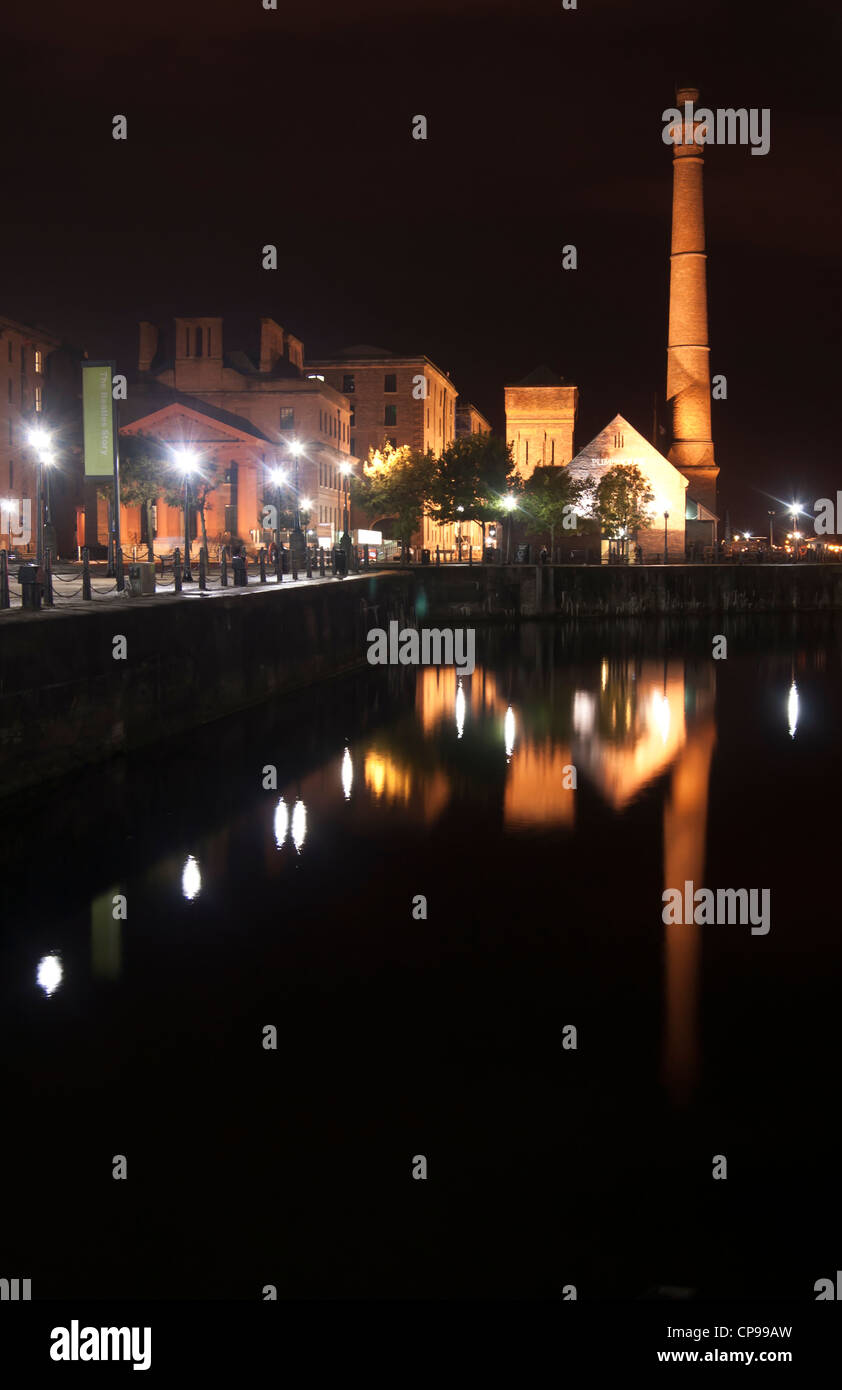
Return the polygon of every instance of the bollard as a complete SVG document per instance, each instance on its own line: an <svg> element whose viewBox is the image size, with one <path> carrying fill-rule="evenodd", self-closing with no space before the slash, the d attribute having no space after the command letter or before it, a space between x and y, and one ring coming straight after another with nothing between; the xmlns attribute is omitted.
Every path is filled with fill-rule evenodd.
<svg viewBox="0 0 842 1390"><path fill-rule="evenodd" d="M297 560L297 552L295 548L291 546L291 563L292 577L293 581L297 581L298 577Z"/></svg>
<svg viewBox="0 0 842 1390"><path fill-rule="evenodd" d="M365 570L369 570L370 566L370 552L368 544L366 544L364 550L364 555L363 566Z"/></svg>
<svg viewBox="0 0 842 1390"><path fill-rule="evenodd" d="M206 550L202 547L199 554L199 590L207 590L207 555Z"/></svg>
<svg viewBox="0 0 842 1390"><path fill-rule="evenodd" d="M45 554L44 577L44 586L43 599L45 606L50 607L54 606L54 601L52 579L52 567L51 569L52 557L51 550L47 548Z"/></svg>
<svg viewBox="0 0 842 1390"><path fill-rule="evenodd" d="M473 544L471 544L469 548L468 564L471 568L473 564Z"/></svg>
<svg viewBox="0 0 842 1390"><path fill-rule="evenodd" d="M123 592L125 589L125 583L123 553L122 548L118 547L116 553L116 587L118 592Z"/></svg>
<svg viewBox="0 0 842 1390"><path fill-rule="evenodd" d="M10 608L10 595L8 579L8 552L4 549L0 549L0 609Z"/></svg>
<svg viewBox="0 0 842 1390"><path fill-rule="evenodd" d="M259 580L260 584L267 584L266 565L266 553L265 548L261 546L258 553L259 567Z"/></svg>
<svg viewBox="0 0 842 1390"><path fill-rule="evenodd" d="M320 546L319 549L319 573L321 578L325 578L325 552L324 548Z"/></svg>
<svg viewBox="0 0 842 1390"><path fill-rule="evenodd" d="M182 592L182 586L183 578L180 555L180 550L177 546L173 553L174 592Z"/></svg>
<svg viewBox="0 0 842 1390"><path fill-rule="evenodd" d="M312 579L313 575L312 550L309 546L306 551L306 576L308 579Z"/></svg>
<svg viewBox="0 0 842 1390"><path fill-rule="evenodd" d="M280 544L276 544L275 549L275 560L274 565L276 582L281 583L283 572L283 552Z"/></svg>
<svg viewBox="0 0 842 1390"><path fill-rule="evenodd" d="M223 547L220 552L220 583L221 587L227 587L228 583L227 558L227 553Z"/></svg>
<svg viewBox="0 0 842 1390"><path fill-rule="evenodd" d="M437 544L436 551L436 566L440 566L440 549Z"/></svg>
<svg viewBox="0 0 842 1390"><path fill-rule="evenodd" d="M90 568L89 547L83 547L82 552L82 594L83 600L92 600L92 594Z"/></svg>

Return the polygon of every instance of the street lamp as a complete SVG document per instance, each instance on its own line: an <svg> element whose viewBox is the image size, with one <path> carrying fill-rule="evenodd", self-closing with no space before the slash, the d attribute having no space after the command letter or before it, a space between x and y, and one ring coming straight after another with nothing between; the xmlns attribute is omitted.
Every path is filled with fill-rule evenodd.
<svg viewBox="0 0 842 1390"><path fill-rule="evenodd" d="M282 487L288 483L288 474L282 468L275 468L270 472L270 477L276 488L276 524L275 533L276 555L276 574L280 580L282 573L281 541L280 530L281 502Z"/></svg>
<svg viewBox="0 0 842 1390"><path fill-rule="evenodd" d="M342 492L342 517L343 533L340 539L340 545L344 551L350 552L351 546L351 541L349 533L349 495L350 479L353 469L350 463L344 462L339 465L340 484Z"/></svg>
<svg viewBox="0 0 842 1390"><path fill-rule="evenodd" d="M302 452L302 446L299 441L294 440L289 443L289 450L294 459L294 479L295 501L294 526L290 544L290 548L294 555L296 568L303 563L306 546L305 538L302 532L301 521L301 501L299 493L300 482L299 467L299 459Z"/></svg>
<svg viewBox="0 0 842 1390"><path fill-rule="evenodd" d="M664 555L663 562L665 566L668 562L668 523L670 512L665 508L663 512L664 520Z"/></svg>
<svg viewBox="0 0 842 1390"><path fill-rule="evenodd" d="M803 510L801 505L793 502L789 507L788 510L792 517L793 525L793 542L792 557L793 561L797 561L798 550L797 549L797 542L799 538L799 534L797 531L797 516Z"/></svg>
<svg viewBox="0 0 842 1390"><path fill-rule="evenodd" d="M510 558L511 535L512 525L512 512L517 506L516 498L510 495L503 498L502 504L504 509L508 514L507 540L506 549L506 562L508 565Z"/></svg>
<svg viewBox="0 0 842 1390"><path fill-rule="evenodd" d="M198 469L198 455L190 449L182 448L174 452L174 463L182 471L184 478L184 554L182 578L184 582L192 582L193 578L190 567L191 542L190 533L190 484L191 474Z"/></svg>
<svg viewBox="0 0 842 1390"><path fill-rule="evenodd" d="M44 466L47 461L53 462L53 456L49 449L50 437L47 431L41 426L35 426L28 431L27 440L36 455L38 463L37 471L36 532L36 562L39 567L43 566L45 549L44 540Z"/></svg>
<svg viewBox="0 0 842 1390"><path fill-rule="evenodd" d="M767 509L769 518L769 538L770 552L772 551L774 546L773 533L773 520L775 516L775 512L771 509Z"/></svg>

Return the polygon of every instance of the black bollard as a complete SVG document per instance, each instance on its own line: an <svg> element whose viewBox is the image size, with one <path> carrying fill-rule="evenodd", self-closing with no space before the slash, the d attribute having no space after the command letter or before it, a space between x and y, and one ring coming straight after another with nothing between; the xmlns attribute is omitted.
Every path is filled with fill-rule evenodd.
<svg viewBox="0 0 842 1390"><path fill-rule="evenodd" d="M308 579L312 579L313 573L312 548L308 547L306 551L306 576Z"/></svg>
<svg viewBox="0 0 842 1390"><path fill-rule="evenodd" d="M10 606L10 594L8 578L8 552L4 549L0 549L0 609L8 609Z"/></svg>
<svg viewBox="0 0 842 1390"><path fill-rule="evenodd" d="M473 564L473 545L472 542L469 547L468 564L471 568Z"/></svg>
<svg viewBox="0 0 842 1390"><path fill-rule="evenodd" d="M293 581L297 581L298 577L297 558L297 552L295 547L291 546L290 548L291 554L291 563L292 577Z"/></svg>
<svg viewBox="0 0 842 1390"><path fill-rule="evenodd" d="M174 592L182 592L183 575L181 565L180 550L177 546L173 553Z"/></svg>
<svg viewBox="0 0 842 1390"><path fill-rule="evenodd" d="M440 566L440 549L437 544L436 551L436 566Z"/></svg>
<svg viewBox="0 0 842 1390"><path fill-rule="evenodd" d="M283 548L279 543L275 549L275 576L278 583L282 583L283 571Z"/></svg>
<svg viewBox="0 0 842 1390"><path fill-rule="evenodd" d="M118 547L116 553L116 587L119 592L123 592L125 588L124 564L122 547Z"/></svg>
<svg viewBox="0 0 842 1390"><path fill-rule="evenodd" d="M325 552L324 548L320 546L319 549L319 573L321 578L325 578Z"/></svg>
<svg viewBox="0 0 842 1390"><path fill-rule="evenodd" d="M228 587L227 553L223 547L220 552L220 583L221 587Z"/></svg>
<svg viewBox="0 0 842 1390"><path fill-rule="evenodd" d="M199 590L207 590L207 555L206 550L202 547L199 554Z"/></svg>
<svg viewBox="0 0 842 1390"><path fill-rule="evenodd" d="M266 553L265 548L261 546L258 553L259 567L259 580L260 584L267 584L266 565Z"/></svg>
<svg viewBox="0 0 842 1390"><path fill-rule="evenodd" d="M54 602L52 578L52 556L49 547L45 553L44 578L44 602L45 606L50 607L54 606Z"/></svg>
<svg viewBox="0 0 842 1390"><path fill-rule="evenodd" d="M83 569L82 570L82 596L84 600L92 600L92 595L89 552L88 547L83 547L82 554Z"/></svg>

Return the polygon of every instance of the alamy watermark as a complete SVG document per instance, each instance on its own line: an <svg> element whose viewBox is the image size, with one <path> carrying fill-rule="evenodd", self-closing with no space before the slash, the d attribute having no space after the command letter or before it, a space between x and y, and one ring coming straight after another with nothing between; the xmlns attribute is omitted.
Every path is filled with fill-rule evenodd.
<svg viewBox="0 0 842 1390"><path fill-rule="evenodd" d="M766 155L770 147L770 108L740 108L694 109L693 101L684 101L683 111L677 107L665 109L662 114L664 125L662 137L664 144L730 144L751 144L751 155Z"/></svg>
<svg viewBox="0 0 842 1390"><path fill-rule="evenodd" d="M662 895L662 920L665 925L750 924L752 935L766 935L770 929L770 889L711 889L702 887L694 889L694 882L687 880L682 888L665 888Z"/></svg>
<svg viewBox="0 0 842 1390"><path fill-rule="evenodd" d="M395 620L389 622L388 634L383 628L370 629L367 634L368 647L367 658L369 664L454 666L460 674L471 675L475 668L475 630L471 628L443 629L426 629L400 628L399 623Z"/></svg>

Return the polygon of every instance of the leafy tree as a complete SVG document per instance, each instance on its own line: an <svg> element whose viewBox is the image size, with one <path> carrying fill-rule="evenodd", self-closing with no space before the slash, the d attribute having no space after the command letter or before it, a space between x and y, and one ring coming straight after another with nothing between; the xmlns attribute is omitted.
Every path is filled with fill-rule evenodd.
<svg viewBox="0 0 842 1390"><path fill-rule="evenodd" d="M616 465L607 470L596 488L595 509L605 537L613 539L632 535L640 530L649 528L655 523L651 508L655 498L644 475L637 465Z"/></svg>
<svg viewBox="0 0 842 1390"><path fill-rule="evenodd" d="M370 449L368 461L364 463L362 476L353 476L351 480L351 501L373 518L377 515L395 517L402 545L403 555L407 556L410 539L420 526L430 488L433 471L433 455L412 451L407 445L396 449L389 444L380 449Z"/></svg>
<svg viewBox="0 0 842 1390"><path fill-rule="evenodd" d="M528 529L534 534L549 531L551 551L554 547L556 530L562 527L570 531L580 530L580 518L577 514L577 509L584 501L587 489L585 483L572 477L567 467L549 465L537 467L525 482L523 488L522 509L527 518Z"/></svg>
<svg viewBox="0 0 842 1390"><path fill-rule="evenodd" d="M500 519L502 497L516 494L520 487L510 449L504 440L492 434L476 434L456 438L442 451L433 468L427 508L428 514L440 524L472 519L482 525L484 547L485 524Z"/></svg>
<svg viewBox="0 0 842 1390"><path fill-rule="evenodd" d="M171 484L172 471L167 450L158 439L141 434L121 436L119 445L120 467L120 494L122 503L128 505L139 505L145 514L148 554L150 560L154 559L152 509L159 497L166 493ZM114 484L102 489L110 498Z"/></svg>

